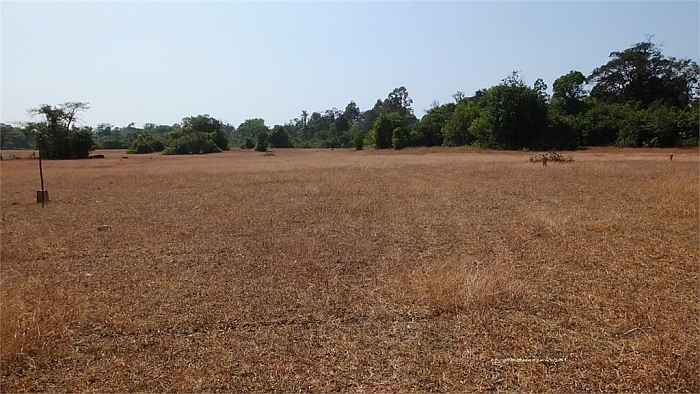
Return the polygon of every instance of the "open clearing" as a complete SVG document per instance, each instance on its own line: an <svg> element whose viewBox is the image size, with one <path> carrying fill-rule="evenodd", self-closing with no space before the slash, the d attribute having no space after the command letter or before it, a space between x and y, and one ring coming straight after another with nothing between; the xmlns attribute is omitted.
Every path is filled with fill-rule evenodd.
<svg viewBox="0 0 700 394"><path fill-rule="evenodd" d="M574 163L528 164L526 152L485 152L445 149L418 149L398 152L331 150L276 150L274 157L242 150L203 156L126 155L122 152L104 151L106 159L45 162L44 173L51 201L44 209L34 201L39 184L37 160L4 160L0 163L2 192L1 299L2 391L148 392L237 391L479 391L508 390L532 392L613 391L700 392L698 266L699 173L698 151L594 149L572 153Z"/></svg>

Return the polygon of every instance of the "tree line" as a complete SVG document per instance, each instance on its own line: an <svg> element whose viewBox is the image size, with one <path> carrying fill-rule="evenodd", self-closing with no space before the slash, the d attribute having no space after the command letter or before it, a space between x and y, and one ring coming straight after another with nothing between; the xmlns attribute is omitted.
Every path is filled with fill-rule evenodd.
<svg viewBox="0 0 700 394"><path fill-rule="evenodd" d="M471 97L459 91L453 95L454 102L442 104L435 101L420 119L415 116L407 89L401 85L363 112L353 100L342 110L335 108L309 114L306 110L285 124L268 127L261 118L248 119L236 127L206 115L184 118L181 123L170 125L146 124L139 129L132 123L124 128L100 123L95 129L75 126L76 113L88 109L87 103L67 103L54 107L46 105L30 111L44 117L44 121L28 123L20 127L2 124L2 149L41 148L46 158L65 158L86 157L91 149L127 149L132 153L162 152L166 154L212 153L236 147L264 151L268 148L363 148L366 144L379 149L399 149L415 146L457 146L468 145L497 149L569 150L584 146L658 147L699 146L699 87L700 69L696 61L665 56L658 45L647 39L622 51L612 52L607 63L593 70L589 76L575 69L553 81L551 96L545 82L539 78L530 86L515 71L497 85L476 91Z"/></svg>

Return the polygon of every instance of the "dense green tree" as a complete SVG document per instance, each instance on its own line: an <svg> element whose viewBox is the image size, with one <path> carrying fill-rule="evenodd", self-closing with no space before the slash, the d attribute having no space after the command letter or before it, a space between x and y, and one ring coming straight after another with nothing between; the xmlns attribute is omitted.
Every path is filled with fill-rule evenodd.
<svg viewBox="0 0 700 394"><path fill-rule="evenodd" d="M20 128L16 128L8 124L0 124L0 149L8 150L23 149L28 149L31 147L29 141L26 136Z"/></svg>
<svg viewBox="0 0 700 394"><path fill-rule="evenodd" d="M131 154L143 154L152 153L155 151L154 149L143 134L139 134L130 147L127 152Z"/></svg>
<svg viewBox="0 0 700 394"><path fill-rule="evenodd" d="M363 133L368 134L375 122L381 111L382 104L381 100L377 100L372 108L368 110L361 112L356 122L356 123Z"/></svg>
<svg viewBox="0 0 700 394"><path fill-rule="evenodd" d="M288 134L284 127L280 125L275 125L271 131L268 137L268 141L271 147L276 148L294 148L291 142Z"/></svg>
<svg viewBox="0 0 700 394"><path fill-rule="evenodd" d="M547 116L547 127L542 131L542 135L537 146L539 149L552 150L575 150L578 146L579 140L576 127L574 123L574 117L561 114L559 111L549 109Z"/></svg>
<svg viewBox="0 0 700 394"><path fill-rule="evenodd" d="M443 145L448 146L460 146L473 143L475 139L469 129L473 121L481 114L482 110L475 100L466 100L462 99L456 106L454 111L449 119L445 124L443 128L443 132L444 136Z"/></svg>
<svg viewBox="0 0 700 394"><path fill-rule="evenodd" d="M182 121L182 129L184 133L202 133L209 134L214 133L213 141L219 149L223 151L229 149L229 137L223 126L224 126L222 122L206 114L184 118Z"/></svg>
<svg viewBox="0 0 700 394"><path fill-rule="evenodd" d="M585 88L586 78L580 71L570 71L570 72L556 79L553 85L552 105L562 110L564 114L571 115L581 113L584 109L584 105L583 100L587 93Z"/></svg>
<svg viewBox="0 0 700 394"><path fill-rule="evenodd" d="M443 134L443 129L454 113L456 106L454 103L450 103L442 105L436 104L430 109L429 109L412 131L411 141L411 145L416 146L438 146L443 144L444 135Z"/></svg>
<svg viewBox="0 0 700 394"><path fill-rule="evenodd" d="M248 119L241 123L236 130L236 134L241 137L241 141L245 141L246 138L252 138L253 140L257 140L257 136L261 133L268 133L269 130L265 123L264 119L258 118L254 118L252 119Z"/></svg>
<svg viewBox="0 0 700 394"><path fill-rule="evenodd" d="M354 101L351 101L346 107L343 113L344 118L351 124L354 124L359 118L361 113L360 109Z"/></svg>
<svg viewBox="0 0 700 394"><path fill-rule="evenodd" d="M405 148L407 145L408 141L406 133L402 127L398 127L393 130L392 137L392 145L395 150L399 150Z"/></svg>
<svg viewBox="0 0 700 394"><path fill-rule="evenodd" d="M649 40L635 44L625 50L610 53L611 60L604 65L595 69L588 78L588 82L594 85L591 91L592 96L604 101L621 102L636 102L646 107L657 101L662 101L664 104L680 108L686 107L697 95L698 84L700 75L700 69L694 60L686 59L680 60L662 55L660 47Z"/></svg>
<svg viewBox="0 0 700 394"><path fill-rule="evenodd" d="M400 116L405 117L409 115L413 115L413 111L412 106L413 100L409 96L407 89L403 86L393 89L383 103L383 110L387 112L397 112Z"/></svg>
<svg viewBox="0 0 700 394"><path fill-rule="evenodd" d="M383 113L377 118L371 131L372 138L377 149L387 149L392 147L392 138L395 129L405 127L404 120L398 112L390 112L388 113Z"/></svg>
<svg viewBox="0 0 700 394"><path fill-rule="evenodd" d="M633 110L628 104L616 103L608 103L594 98L590 98L585 102L588 109L581 117L582 131L579 140L579 144L583 146L605 146L614 144L617 140L621 125L627 117L625 114Z"/></svg>
<svg viewBox="0 0 700 394"><path fill-rule="evenodd" d="M484 110L491 126L491 135L490 142L494 148L507 149L519 149L525 147L537 147L541 142L540 138L547 126L547 111L546 102L540 91L526 85L515 72L500 84L489 89L485 97L485 105Z"/></svg>
<svg viewBox="0 0 700 394"><path fill-rule="evenodd" d="M353 126L350 131L353 136L353 144L356 150L362 150L364 146L365 135L361 130L358 125L353 125Z"/></svg>
<svg viewBox="0 0 700 394"><path fill-rule="evenodd" d="M268 133L265 131L261 131L261 132L257 134L256 141L255 150L261 152L266 152L268 147L267 138L268 140Z"/></svg>
<svg viewBox="0 0 700 394"><path fill-rule="evenodd" d="M31 109L30 113L43 116L45 120L40 122L28 122L25 128L27 134L34 138L44 158L51 159L71 159L88 157L94 145L92 128L87 126L81 127L75 126L80 113L89 109L89 104L82 102L68 102L57 106L43 105L38 108Z"/></svg>

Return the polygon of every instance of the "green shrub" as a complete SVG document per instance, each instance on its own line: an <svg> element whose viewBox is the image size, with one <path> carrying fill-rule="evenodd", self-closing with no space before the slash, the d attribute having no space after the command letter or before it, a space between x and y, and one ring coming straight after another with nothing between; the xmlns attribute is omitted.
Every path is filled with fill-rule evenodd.
<svg viewBox="0 0 700 394"><path fill-rule="evenodd" d="M407 144L407 139L405 134L402 128L398 127L393 130L392 137L392 143L393 147L395 150L399 150L405 148Z"/></svg>
<svg viewBox="0 0 700 394"><path fill-rule="evenodd" d="M212 135L209 133L190 132L180 136L170 141L165 148L163 152L165 154L191 154L210 153L221 152L221 150L212 139Z"/></svg>
<svg viewBox="0 0 700 394"><path fill-rule="evenodd" d="M353 141L354 146L356 150L362 150L364 146L364 134L359 131L354 134Z"/></svg>
<svg viewBox="0 0 700 394"><path fill-rule="evenodd" d="M268 147L267 140L268 134L265 132L260 132L257 137L257 142L255 146L255 150L261 152L266 152Z"/></svg>
<svg viewBox="0 0 700 394"><path fill-rule="evenodd" d="M155 151L151 144L150 144L142 134L139 134L127 151L127 153L132 154L145 154L152 153Z"/></svg>
<svg viewBox="0 0 700 394"><path fill-rule="evenodd" d="M249 137L247 138L246 138L244 143L241 147L245 149L253 149L255 146L255 142L253 138Z"/></svg>

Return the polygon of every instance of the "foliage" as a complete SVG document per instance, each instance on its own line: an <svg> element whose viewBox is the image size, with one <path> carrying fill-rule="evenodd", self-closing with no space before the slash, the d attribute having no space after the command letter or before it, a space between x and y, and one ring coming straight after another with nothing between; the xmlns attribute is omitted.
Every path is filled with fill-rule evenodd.
<svg viewBox="0 0 700 394"><path fill-rule="evenodd" d="M255 150L261 152L266 152L268 147L267 138L268 140L268 133L264 131L261 131L257 136L257 141L255 146Z"/></svg>
<svg viewBox="0 0 700 394"><path fill-rule="evenodd" d="M163 153L168 155L179 154L203 154L221 152L221 150L215 142L216 136L216 132L209 133L193 132L184 132L184 131L170 137L172 139L167 143Z"/></svg>
<svg viewBox="0 0 700 394"><path fill-rule="evenodd" d="M660 47L648 39L622 51L612 52L610 56L611 60L594 70L588 78L588 82L595 85L591 91L591 96L607 102L636 102L645 108L655 102L660 101L665 105L680 108L686 107L697 96L700 73L700 68L695 61L688 59L680 60L662 55Z"/></svg>
<svg viewBox="0 0 700 394"><path fill-rule="evenodd" d="M362 150L364 146L364 140L365 136L364 135L361 131L358 130L354 132L353 143L355 150Z"/></svg>
<svg viewBox="0 0 700 394"><path fill-rule="evenodd" d="M428 110L414 129L413 135L411 139L411 144L415 146L437 146L442 145L444 140L443 129L455 110L455 104L451 103L442 106L438 105Z"/></svg>
<svg viewBox="0 0 700 394"><path fill-rule="evenodd" d="M269 135L267 140L270 146L274 148L293 148L293 144L291 143L290 138L287 132L283 126L277 125L274 126Z"/></svg>
<svg viewBox="0 0 700 394"><path fill-rule="evenodd" d="M393 130L392 137L392 145L395 150L399 150L405 148L407 145L408 140L405 132L402 127L398 127Z"/></svg>
<svg viewBox="0 0 700 394"><path fill-rule="evenodd" d="M484 110L491 126L491 137L488 142L490 147L502 149L520 149L524 147L532 147L538 143L547 123L547 110L546 103L539 91L526 85L515 72L500 84L489 89L486 94Z"/></svg>
<svg viewBox="0 0 700 394"><path fill-rule="evenodd" d="M182 120L182 129L183 133L200 133L212 135L211 141L217 146L218 150L213 151L223 151L229 149L229 141L228 136L223 126L222 122L206 114L192 117L187 117ZM209 147L205 150L211 150ZM210 152L201 152L205 154Z"/></svg>
<svg viewBox="0 0 700 394"><path fill-rule="evenodd" d="M578 137L575 125L573 121L573 117L560 114L555 111L550 110L547 116L547 126L544 130L539 143L535 144L539 149L572 150L578 148Z"/></svg>
<svg viewBox="0 0 700 394"><path fill-rule="evenodd" d="M140 129L132 123L124 127L98 123L93 138L95 147L103 149L129 149L133 151L158 151L167 146L168 153L199 153L226 150L231 145L249 148L266 145L274 147L327 148L358 147L361 133L362 142L374 143L377 149L400 148L407 146L450 146L471 145L499 149L575 149L580 146L698 146L698 93L700 69L694 60L669 57L662 54L661 47L648 39L621 51L611 52L609 60L586 76L580 71L572 70L553 81L551 99L548 95L546 82L539 78L529 87L516 71L496 86L478 90L471 96L459 91L453 95L454 102L440 105L436 100L419 120L414 114L413 103L405 86L397 87L364 111L353 101L342 107L312 112L303 109L299 116L270 130L261 118L248 119L235 128L207 115L189 117L171 126L146 123ZM47 157L84 157L89 135L74 127L74 115L88 106L81 103L67 103L56 108L45 106L33 111L47 118L41 125L29 124L22 129L2 124L2 149L31 148L36 141L29 138L33 130L42 130ZM261 133L266 136L265 144L258 144ZM394 137L397 127L402 130ZM74 149L82 150L78 156Z"/></svg>
<svg viewBox="0 0 700 394"><path fill-rule="evenodd" d="M16 128L10 125L4 123L0 125L0 149L6 150L27 149L31 148L30 142L26 135L23 132L21 128Z"/></svg>
<svg viewBox="0 0 700 394"><path fill-rule="evenodd" d="M372 138L377 149L387 149L392 147L392 139L395 129L404 127L404 122L400 114L396 112L392 112L388 113L383 113L377 118L371 131Z"/></svg>
<svg viewBox="0 0 700 394"><path fill-rule="evenodd" d="M584 107L583 99L587 93L585 86L586 78L580 71L570 71L569 73L556 79L553 85L552 106L557 107L566 114L577 114L583 111Z"/></svg>
<svg viewBox="0 0 700 394"><path fill-rule="evenodd" d="M130 147L127 152L131 154L143 154L152 153L155 151L153 147L148 142L143 134L139 134Z"/></svg>
<svg viewBox="0 0 700 394"><path fill-rule="evenodd" d="M247 146L247 140L250 139L255 142L259 134L263 132L268 133L269 129L265 124L265 120L260 118L251 118L253 119L248 119L241 123L233 132L232 143L239 145L243 145Z"/></svg>
<svg viewBox="0 0 700 394"><path fill-rule="evenodd" d="M42 116L46 119L42 122L33 122L27 123L24 130L27 135L34 139L43 157L47 159L66 159L87 158L94 145L92 127L77 127L76 123L80 112L90 109L88 103L78 102L68 102L57 106L43 105L38 108L31 109L30 113Z"/></svg>
<svg viewBox="0 0 700 394"><path fill-rule="evenodd" d="M468 132L474 139L474 144L480 147L490 147L494 146L492 139L492 126L489 119L487 115L482 112L478 117L473 120L469 126Z"/></svg>
<svg viewBox="0 0 700 394"><path fill-rule="evenodd" d="M444 136L443 145L448 146L460 146L470 144L475 140L473 135L470 131L470 127L474 120L480 116L482 110L475 102L471 101L461 100L457 105L449 120L444 126L443 131Z"/></svg>
<svg viewBox="0 0 700 394"><path fill-rule="evenodd" d="M245 140L244 144L241 145L241 148L246 149L253 149L255 146L255 142L252 137L247 137Z"/></svg>

